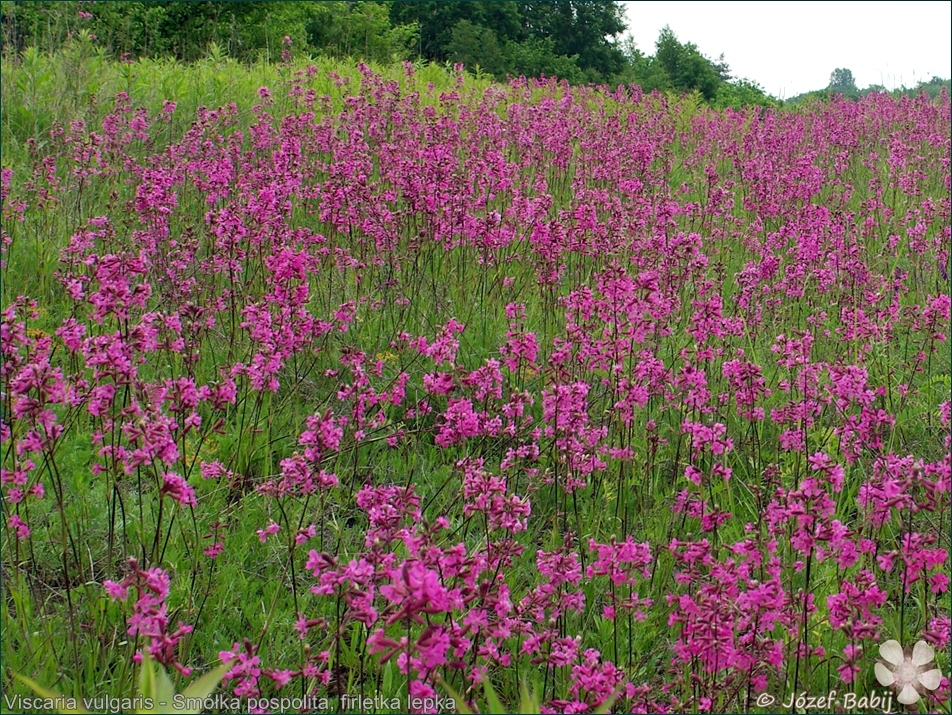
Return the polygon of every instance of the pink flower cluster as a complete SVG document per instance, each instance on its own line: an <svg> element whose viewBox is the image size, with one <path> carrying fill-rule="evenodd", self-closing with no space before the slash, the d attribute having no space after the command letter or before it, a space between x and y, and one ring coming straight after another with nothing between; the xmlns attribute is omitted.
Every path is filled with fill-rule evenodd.
<svg viewBox="0 0 952 715"><path fill-rule="evenodd" d="M758 695L863 687L878 641L924 639L940 650L950 645L948 524L952 478L948 369L950 221L950 98L836 100L795 111L709 111L632 88L584 88L522 79L476 92L462 75L442 93L413 74L390 80L361 65L359 83L294 68L287 40L281 69L289 91L261 87L253 110L200 108L186 127L174 102L152 116L121 93L101 123L55 127L46 146L30 148L33 165L3 168L0 417L3 561L30 598L52 587L74 601L90 583L129 606L125 628L157 661L189 674L179 657L227 662L226 692L248 699L284 689L330 697L390 681L403 696L434 699L448 683L478 707L486 679L516 703L520 679L536 685L545 712L590 712L609 702L623 712L751 711ZM70 224L47 286L23 274L36 236L47 236L54 218ZM170 601L198 617L170 632ZM931 709L949 698L945 685L925 699Z"/></svg>
<svg viewBox="0 0 952 715"><path fill-rule="evenodd" d="M168 607L166 603L170 588L170 576L160 568L141 569L135 559L130 559L128 565L129 573L119 583L109 580L104 581L103 586L111 599L124 602L128 599L130 590L134 588L137 596L132 613L127 620L127 635L148 638L150 656L159 663L173 666L187 678L191 671L177 661L175 650L182 638L193 631L193 627L180 622L175 632L168 632ZM141 660L141 653L136 655Z"/></svg>

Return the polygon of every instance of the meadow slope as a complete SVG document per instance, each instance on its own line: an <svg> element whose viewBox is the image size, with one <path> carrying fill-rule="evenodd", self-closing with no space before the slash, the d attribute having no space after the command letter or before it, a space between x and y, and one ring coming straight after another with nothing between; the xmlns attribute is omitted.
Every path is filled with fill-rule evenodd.
<svg viewBox="0 0 952 715"><path fill-rule="evenodd" d="M878 95L786 110L712 111L697 99L521 79L502 86L430 66L240 66L215 57L191 67L152 61L121 65L77 51L51 57L33 53L4 62L2 116L2 689L9 698L32 693L15 672L67 695L135 697L143 653L164 666L180 689L224 660L222 691L236 707L269 710L258 698L323 698L329 710L381 712L471 707L571 712L772 712L792 695L837 693L841 712L862 697L899 698L873 672L883 642L929 643L941 676L920 675L917 712L949 712L950 302L950 100Z"/></svg>

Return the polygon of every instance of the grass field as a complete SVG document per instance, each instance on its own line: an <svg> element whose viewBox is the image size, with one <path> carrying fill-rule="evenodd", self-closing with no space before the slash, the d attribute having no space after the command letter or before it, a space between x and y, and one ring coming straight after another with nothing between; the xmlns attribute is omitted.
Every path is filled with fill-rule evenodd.
<svg viewBox="0 0 952 715"><path fill-rule="evenodd" d="M28 710L31 681L100 710L158 690L139 681L158 662L179 691L225 662L216 711L290 711L285 698L333 712L465 711L618 712L949 712L950 100L875 96L796 109L713 112L697 100L523 79L502 86L433 66L375 68L333 63L241 66L217 55L193 66L159 62L112 63L79 42L65 53L4 59L2 70L2 710ZM877 658L893 669L890 639L916 651L916 666L891 688L876 678ZM796 699L826 697L838 692L828 710Z"/></svg>

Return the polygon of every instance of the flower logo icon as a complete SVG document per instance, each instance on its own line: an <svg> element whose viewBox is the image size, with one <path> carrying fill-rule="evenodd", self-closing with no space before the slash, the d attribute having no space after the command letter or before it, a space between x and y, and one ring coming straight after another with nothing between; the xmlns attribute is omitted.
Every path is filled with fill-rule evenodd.
<svg viewBox="0 0 952 715"><path fill-rule="evenodd" d="M875 668L875 674L879 683L884 686L893 686L899 693L897 701L906 705L915 703L926 690L935 690L940 686L941 673L934 663L934 649L924 641L917 642L910 656L896 640L890 640L880 645L879 651L883 660L877 661Z"/></svg>

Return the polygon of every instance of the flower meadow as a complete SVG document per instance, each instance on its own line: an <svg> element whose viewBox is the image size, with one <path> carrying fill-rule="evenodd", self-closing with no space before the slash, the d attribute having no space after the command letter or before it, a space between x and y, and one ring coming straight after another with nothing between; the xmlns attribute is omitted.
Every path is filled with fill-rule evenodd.
<svg viewBox="0 0 952 715"><path fill-rule="evenodd" d="M221 663L229 664L218 693L257 712L266 698L322 698L340 712L472 709L489 712L496 694L510 712L529 702L543 712L764 712L762 695L885 694L873 671L881 642L932 645L942 682L907 711L949 712L950 577L950 100L873 95L790 110L713 111L683 98L523 79L493 86L453 72L437 87L408 65L388 75L360 65L348 76L288 63L247 109L231 103L184 114L173 96L153 110L118 92L95 120L56 121L2 169L2 649L4 693L29 694L14 672L65 693L133 698L144 656L164 665L180 689Z"/></svg>

